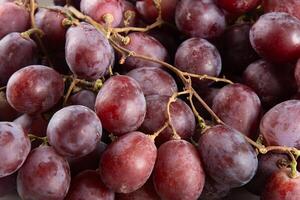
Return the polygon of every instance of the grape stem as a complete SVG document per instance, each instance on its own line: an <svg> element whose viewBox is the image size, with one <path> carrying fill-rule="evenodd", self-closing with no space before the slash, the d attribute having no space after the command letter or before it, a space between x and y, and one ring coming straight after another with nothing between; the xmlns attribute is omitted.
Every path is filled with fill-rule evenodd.
<svg viewBox="0 0 300 200"><path fill-rule="evenodd" d="M48 139L45 135L45 137L40 137L33 134L28 134L28 136L31 142L38 140L42 141L44 143L42 144L48 145Z"/></svg>
<svg viewBox="0 0 300 200"><path fill-rule="evenodd" d="M41 29L37 28L32 28L26 31L21 33L21 36L26 39L30 39L30 36L34 34L38 35L38 37L43 37L44 33Z"/></svg>
<svg viewBox="0 0 300 200"><path fill-rule="evenodd" d="M68 100L68 99L77 83L79 82L77 78L76 77L75 75L74 78L73 78L71 83L66 94L64 98L63 105L66 105Z"/></svg>
<svg viewBox="0 0 300 200"><path fill-rule="evenodd" d="M0 91L2 91L6 90L7 86L2 86L4 87L0 87Z"/></svg>

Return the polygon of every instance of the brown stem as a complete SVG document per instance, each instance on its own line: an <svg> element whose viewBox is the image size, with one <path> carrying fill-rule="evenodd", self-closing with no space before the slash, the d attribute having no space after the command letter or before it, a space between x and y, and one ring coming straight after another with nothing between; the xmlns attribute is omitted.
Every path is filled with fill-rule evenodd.
<svg viewBox="0 0 300 200"><path fill-rule="evenodd" d="M157 137L158 137L160 133L164 131L169 125L169 124L167 121L160 129L151 135L148 136L154 141L156 138Z"/></svg>
<svg viewBox="0 0 300 200"><path fill-rule="evenodd" d="M71 85L70 85L66 94L64 98L63 105L66 105L69 97L70 96L72 92L74 87L75 87L78 82L78 80L75 76L74 79L72 81Z"/></svg>
<svg viewBox="0 0 300 200"><path fill-rule="evenodd" d="M2 86L4 87L0 87L0 91L2 91L6 90L7 86Z"/></svg>

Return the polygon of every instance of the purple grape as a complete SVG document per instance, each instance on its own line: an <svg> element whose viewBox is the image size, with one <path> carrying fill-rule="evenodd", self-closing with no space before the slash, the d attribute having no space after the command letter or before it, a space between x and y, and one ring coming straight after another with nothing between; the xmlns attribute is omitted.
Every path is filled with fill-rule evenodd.
<svg viewBox="0 0 300 200"><path fill-rule="evenodd" d="M200 200L219 200L226 196L230 193L230 189L231 189L228 185L224 184L221 183L221 184L214 181L210 178L207 176L206 175L205 184L203 190L199 199Z"/></svg>
<svg viewBox="0 0 300 200"><path fill-rule="evenodd" d="M216 3L222 8L231 13L243 14L244 13L251 11L251 10L256 8L260 3L261 0L242 0L244 1L236 0L217 0Z"/></svg>
<svg viewBox="0 0 300 200"><path fill-rule="evenodd" d="M133 27L135 26L138 19L138 14L135 6L130 2L126 0L121 0L120 2L122 6L123 18L120 25L118 26L123 27ZM129 16L131 17L128 17Z"/></svg>
<svg viewBox="0 0 300 200"><path fill-rule="evenodd" d="M87 107L93 110L95 105L96 98L96 94L95 96L94 92L87 90L82 90L77 93L71 96L69 100L69 103L73 105L82 105Z"/></svg>
<svg viewBox="0 0 300 200"><path fill-rule="evenodd" d="M299 19L300 19L300 13L299 15L300 6L300 2L297 0L263 0L262 2L263 10L266 12L285 12L290 14Z"/></svg>
<svg viewBox="0 0 300 200"><path fill-rule="evenodd" d="M20 114L14 109L10 106L6 98L6 96L5 92L1 91L0 94L0 121L12 121L17 118Z"/></svg>
<svg viewBox="0 0 300 200"><path fill-rule="evenodd" d="M9 194L17 192L16 191L16 183L17 173L14 173L14 174L1 178L0 179L0 197L3 197Z"/></svg>

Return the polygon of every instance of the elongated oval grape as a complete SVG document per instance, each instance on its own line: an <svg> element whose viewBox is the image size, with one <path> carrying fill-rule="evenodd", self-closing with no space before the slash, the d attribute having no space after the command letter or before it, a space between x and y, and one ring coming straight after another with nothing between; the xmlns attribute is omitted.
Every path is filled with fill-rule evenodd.
<svg viewBox="0 0 300 200"><path fill-rule="evenodd" d="M144 121L140 129L146 133L151 134L159 130L168 120L167 115L167 108L168 102L170 97L164 96L153 95L146 97L147 109L146 116ZM170 114L171 122L177 133L182 139L189 139L193 135L195 128L195 118L193 112L185 102L179 99L178 98L175 102L171 103L170 108ZM161 144L169 140L173 139L173 132L171 127L167 127L156 139L156 144Z"/></svg>
<svg viewBox="0 0 300 200"><path fill-rule="evenodd" d="M168 56L167 51L163 45L157 40L153 37L146 34L144 33L134 32L127 35L130 39L129 43L123 46L127 49L143 56L145 56L158 60L162 61L166 61ZM140 58L128 57L126 60L125 64L125 68L128 70L144 67L161 67L161 65L157 63L145 60Z"/></svg>
<svg viewBox="0 0 300 200"><path fill-rule="evenodd" d="M198 37L208 39L215 38L221 35L225 31L226 25L225 16L222 10L215 5L213 1L209 0L185 0L183 1L179 1L176 8L175 19L177 27L180 31L186 34L191 37Z"/></svg>
<svg viewBox="0 0 300 200"><path fill-rule="evenodd" d="M300 148L300 135L298 134L300 130L299 124L300 120L300 101L296 100L288 100L277 105L268 111L263 117L260 123L260 131L264 138L267 146L272 145L286 146Z"/></svg>
<svg viewBox="0 0 300 200"><path fill-rule="evenodd" d="M0 39L4 37L5 35L10 33L13 32L22 32L28 29L30 22L29 12L28 12L24 6L21 6L16 4L12 2L8 2L6 3L0 4L0 28L1 26L0 33Z"/></svg>
<svg viewBox="0 0 300 200"><path fill-rule="evenodd" d="M259 97L248 87L244 85L240 84L231 84L233 85L228 85L224 87L218 92L214 98L212 108L215 113L228 125L244 134L244 135L249 136L255 138L259 124L261 108L261 103Z"/></svg>
<svg viewBox="0 0 300 200"><path fill-rule="evenodd" d="M99 23L107 25L113 27L117 27L120 23L122 19L122 6L120 2L120 0L108 0L110 1L104 0L81 0L80 9L83 13L88 15L98 22ZM107 21L106 16L109 14L112 18Z"/></svg>
<svg viewBox="0 0 300 200"><path fill-rule="evenodd" d="M11 75L18 70L22 68L35 63L37 59L36 60L37 47L34 41L28 38L22 37L23 36L19 33L14 32L7 35L3 38L0 41L0 85L6 85L7 82Z"/></svg>
<svg viewBox="0 0 300 200"><path fill-rule="evenodd" d="M58 155L52 147L42 146L33 150L32 150L23 166L19 171L17 179L17 188L19 196L24 200L29 200L33 199L38 200L63 200L66 195L69 188L71 178L70 173L69 165L65 159Z"/></svg>
<svg viewBox="0 0 300 200"><path fill-rule="evenodd" d="M227 126L223 125L218 125L210 128L206 130L197 143L199 144L198 149L202 158L206 162L203 162L207 175L211 177L215 181L221 184L224 184L232 188L242 186L249 182L254 176L257 169L258 161L255 150L252 147L245 139L243 135L239 132Z"/></svg>
<svg viewBox="0 0 300 200"><path fill-rule="evenodd" d="M196 149L193 145L186 141L182 140L173 140L165 143L159 147L158 152L157 159L153 173L153 179L156 190L158 194L162 199L169 200L196 200L200 195L203 189L204 184L205 180L205 174L203 170L199 155Z"/></svg>
<svg viewBox="0 0 300 200"><path fill-rule="evenodd" d="M190 38L182 43L178 48L175 57L175 66L182 71L197 74L204 75L217 76L220 74L222 65L220 55L217 49L210 43L207 40L199 38ZM198 85L202 81L197 80Z"/></svg>
<svg viewBox="0 0 300 200"><path fill-rule="evenodd" d="M77 105L66 107L56 112L51 119L48 125L47 130L47 135L49 142L55 149L58 153L64 156L69 157L79 157L84 156L90 153L95 149L97 144L100 140L102 135L102 126L100 121L96 114L91 110L85 106Z"/></svg>
<svg viewBox="0 0 300 200"><path fill-rule="evenodd" d="M250 40L253 47L260 56L271 62L283 63L295 60L299 58L300 48L300 20L286 13L278 12L271 12L273 13L268 13L261 16L252 27L250 31Z"/></svg>
<svg viewBox="0 0 300 200"><path fill-rule="evenodd" d="M114 60L114 51L110 45L106 37L100 32L91 25L85 23L81 23L77 26L73 26L68 29L66 36L66 44L65 48L66 60L69 66L71 71L79 77L90 80L95 80L103 76L107 73L109 67L112 67Z"/></svg>
<svg viewBox="0 0 300 200"><path fill-rule="evenodd" d="M266 12L285 12L298 18L299 20L300 18L300 12L299 14L300 6L300 2L297 0L263 0L262 2L263 10Z"/></svg>
<svg viewBox="0 0 300 200"><path fill-rule="evenodd" d="M0 122L0 157L1 161L0 166L0 178L10 175L17 171L23 164L25 161L30 151L30 141L28 137L24 132L22 129L22 127L14 123L10 122Z"/></svg>
<svg viewBox="0 0 300 200"><path fill-rule="evenodd" d="M150 176L152 172L155 162L157 154L157 150L155 146L154 141L147 135L143 133L139 132L131 132L119 138L109 145L102 155L100 162L100 174L103 182L107 186L114 191L120 193L129 193L134 191L138 189L144 185Z"/></svg>
<svg viewBox="0 0 300 200"><path fill-rule="evenodd" d="M177 85L173 77L169 74L163 70L159 68L145 67L141 67L143 68L138 68L130 71L127 75L135 79L139 84L142 89L145 96L154 95L168 96L172 96L178 89L177 90Z"/></svg>
<svg viewBox="0 0 300 200"><path fill-rule="evenodd" d="M36 113L40 113L48 110L56 104L63 95L64 91L64 82L62 76L54 70L48 67L40 65L33 65L21 69L14 73L10 78L7 85L7 89L6 93L8 102L13 108L22 113L27 113L31 114Z"/></svg>
<svg viewBox="0 0 300 200"><path fill-rule="evenodd" d="M62 23L65 17L65 15L58 11L49 9L41 8L39 8L37 13L35 15L35 20L37 28L40 28L44 33L43 38L42 36L43 42L43 43L47 48L52 49L56 49L64 47L65 42L66 30Z"/></svg>
<svg viewBox="0 0 300 200"><path fill-rule="evenodd" d="M218 5L222 8L231 13L235 13L240 14L245 13L254 9L259 5L260 1L261 0L242 0L244 1L236 0L217 0L217 5Z"/></svg>
<svg viewBox="0 0 300 200"><path fill-rule="evenodd" d="M70 189L66 198L66 200L81 200L85 199L114 200L114 196L115 196L114 192L107 188L102 182L99 174L95 171L89 170L87 170L75 176L71 183Z"/></svg>
<svg viewBox="0 0 300 200"><path fill-rule="evenodd" d="M77 93L71 96L69 100L69 103L73 105L82 105L87 107L93 110L94 108L96 98L96 94L95 96L94 92L87 90L82 90Z"/></svg>
<svg viewBox="0 0 300 200"><path fill-rule="evenodd" d="M109 131L116 135L122 135L129 132L136 130L140 126L144 120L146 112L146 103L145 98L141 89L137 82L131 77L122 75L118 75L110 78L111 79L107 80L99 92L96 99L95 109L97 114L101 120L103 127Z"/></svg>
<svg viewBox="0 0 300 200"><path fill-rule="evenodd" d="M286 168L278 171L273 174L270 178L265 186L264 192L263 193L261 197L262 200L295 200L299 198L300 194L300 176L298 172L297 173L295 178L288 177L290 176L291 170Z"/></svg>

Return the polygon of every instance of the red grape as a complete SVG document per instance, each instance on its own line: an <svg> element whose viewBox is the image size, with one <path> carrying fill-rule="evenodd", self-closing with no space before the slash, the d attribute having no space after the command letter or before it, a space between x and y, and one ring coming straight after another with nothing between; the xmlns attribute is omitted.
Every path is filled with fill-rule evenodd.
<svg viewBox="0 0 300 200"><path fill-rule="evenodd" d="M252 47L250 41L249 37L249 33L251 26L251 24L247 23L243 23L241 24L236 24L232 26L227 29L222 37L223 45L223 60L225 64L224 70L234 74L238 74L242 73L247 66L258 59L258 55L257 54Z"/></svg>
<svg viewBox="0 0 300 200"><path fill-rule="evenodd" d="M79 157L84 156L90 153L95 149L97 144L100 140L102 135L102 126L100 121L96 114L91 110L85 106L77 105L65 107L54 114L49 123L47 129L47 135L49 142L55 149L58 153L64 156L71 157Z"/></svg>
<svg viewBox="0 0 300 200"><path fill-rule="evenodd" d="M278 12L274 12L272 13L268 13L261 16L252 27L250 31L250 40L253 47L260 56L271 62L283 63L296 60L299 56L300 52L300 20L286 13Z"/></svg>
<svg viewBox="0 0 300 200"><path fill-rule="evenodd" d="M96 96L92 91L86 90L82 90L77 93L71 96L69 100L69 103L73 105L82 105L87 107L93 110L95 105Z"/></svg>
<svg viewBox="0 0 300 200"><path fill-rule="evenodd" d="M254 9L260 4L260 0L224 0L218 0L216 1L218 5L227 11L231 13L235 13L240 14L245 13Z"/></svg>
<svg viewBox="0 0 300 200"><path fill-rule="evenodd" d="M155 22L155 21L158 16L158 9L157 9L153 0L141 0L136 2L136 6L139 13L146 21L151 23ZM161 4L162 19L167 21L172 22L174 21L176 6L179 0L161 0Z"/></svg>
<svg viewBox="0 0 300 200"><path fill-rule="evenodd" d="M222 10L215 5L213 1L209 0L186 0L182 1L179 1L176 8L175 19L177 27L179 30L191 37L199 37L208 39L215 38L219 36L224 32L226 25L225 16Z"/></svg>
<svg viewBox="0 0 300 200"><path fill-rule="evenodd" d="M95 80L103 76L107 73L109 67L112 67L114 60L114 51L110 45L107 39L104 35L91 25L85 23L81 23L77 26L73 26L68 29L66 36L66 44L65 48L66 60L72 72L81 78L91 80Z"/></svg>
<svg viewBox="0 0 300 200"><path fill-rule="evenodd" d="M7 35L3 38L0 41L0 84L1 86L6 85L7 82L11 75L18 70L29 65L37 63L36 62L36 57L37 47L35 43L35 42L28 38L23 37L20 33L15 33L15 32Z"/></svg>
<svg viewBox="0 0 300 200"><path fill-rule="evenodd" d="M70 170L67 161L56 153L52 147L42 146L33 150L32 150L23 166L19 171L17 179L17 188L19 196L24 200L29 200L33 199L38 200L63 200L67 193L69 188L70 182Z"/></svg>
<svg viewBox="0 0 300 200"><path fill-rule="evenodd" d="M16 110L11 107L7 101L5 93L2 90L0 93L0 121L11 121L18 117L19 114Z"/></svg>
<svg viewBox="0 0 300 200"><path fill-rule="evenodd" d="M198 38L190 38L182 43L177 50L175 57L175 66L182 71L197 74L203 75L218 76L220 73L222 64L220 55L217 49L210 43L204 39ZM196 81L199 82L201 83L201 81Z"/></svg>
<svg viewBox="0 0 300 200"><path fill-rule="evenodd" d="M133 32L128 35L129 39L130 37L130 42L123 47L138 54L162 61L166 61L168 56L167 51L163 45L153 37L150 36L144 33L137 32ZM130 70L135 68L148 67L161 67L161 65L156 63L144 60L139 58L129 57L126 60L125 65L125 69Z"/></svg>
<svg viewBox="0 0 300 200"><path fill-rule="evenodd" d="M130 2L126 0L121 0L120 2L122 6L123 18L121 22L120 27L134 27L136 23L137 19L138 21L136 7Z"/></svg>
<svg viewBox="0 0 300 200"><path fill-rule="evenodd" d="M0 197L6 196L8 194L17 192L16 191L16 183L17 173L14 173L14 174L1 178L0 179Z"/></svg>
<svg viewBox="0 0 300 200"><path fill-rule="evenodd" d="M34 115L23 114L21 116L14 120L14 122L20 125L23 129L26 134L30 133L31 134L42 137L46 136L46 132L48 124L47 120L40 114Z"/></svg>
<svg viewBox="0 0 300 200"><path fill-rule="evenodd" d="M129 193L134 191L138 189L144 185L150 176L152 172L155 162L157 154L157 150L155 146L154 141L147 135L143 133L139 132L131 132L119 138L112 143L107 148L103 153L100 162L100 174L104 184L114 191L120 193Z"/></svg>
<svg viewBox="0 0 300 200"><path fill-rule="evenodd" d="M39 8L37 13L35 15L35 20L37 28L40 28L44 33L42 40L43 38L43 43L47 48L56 49L59 47L64 47L65 43L66 28L64 27L62 23L65 17L65 15L58 11L52 10L51 9Z"/></svg>
<svg viewBox="0 0 300 200"><path fill-rule="evenodd" d="M297 0L263 0L262 2L263 10L266 12L285 12L290 14L299 19L300 19L300 12L299 14L300 6L300 2Z"/></svg>
<svg viewBox="0 0 300 200"><path fill-rule="evenodd" d="M167 105L170 97L164 96L153 95L146 97L147 109L146 116L144 121L141 127L141 130L147 133L153 133L159 130L168 120L167 115ZM170 105L170 112L171 122L175 129L178 135L183 139L189 139L193 135L195 128L196 124L194 115L192 111L189 107L184 101L178 99ZM172 139L173 133L171 127L167 127L156 139L156 143L161 144Z"/></svg>
<svg viewBox="0 0 300 200"><path fill-rule="evenodd" d="M158 152L157 158L155 166L153 173L153 179L156 190L161 198L167 200L196 200L200 195L202 191L204 184L205 180L205 176L200 159L199 155L196 149L193 145L186 141L182 140L173 140L165 143L159 147Z"/></svg>
<svg viewBox="0 0 300 200"><path fill-rule="evenodd" d="M299 124L300 120L300 101L296 100L288 100L277 105L268 111L263 117L260 123L260 131L264 138L267 145L273 145L286 146L300 148L300 136L299 134L300 128Z"/></svg>
<svg viewBox="0 0 300 200"><path fill-rule="evenodd" d="M295 200L299 199L300 195L300 177L299 173L297 173L297 177L293 178L289 177L290 172L291 173L289 169L281 169L273 174L268 181L265 187L265 189L261 198L263 200Z"/></svg>
<svg viewBox="0 0 300 200"><path fill-rule="evenodd" d="M207 176L206 175L205 184L203 190L199 199L200 200L219 200L226 196L230 193L230 189L231 189L228 185L224 184L221 183L221 184L214 181L210 178Z"/></svg>
<svg viewBox="0 0 300 200"><path fill-rule="evenodd" d="M116 135L122 135L129 132L136 130L140 126L144 120L146 112L146 103L145 98L141 89L137 82L132 78L128 76L120 75L111 77L109 80L107 80L97 95L95 109L97 114L101 120L103 127L109 131Z"/></svg>
<svg viewBox="0 0 300 200"><path fill-rule="evenodd" d="M96 171L88 170L83 172L78 175L73 179L72 180L70 189L67 196L65 200L81 200L86 199L91 200L95 199L104 200L114 200L114 198L115 194L102 183L100 176Z"/></svg>
<svg viewBox="0 0 300 200"><path fill-rule="evenodd" d="M256 136L256 132L259 124L261 109L261 105L259 97L249 88L247 86L240 84L232 84L224 87L218 92L214 98L212 108L215 113L228 125L244 134L244 135L249 136L254 138Z"/></svg>
<svg viewBox="0 0 300 200"><path fill-rule="evenodd" d="M127 75L135 79L139 84L142 89L145 96L153 95L172 96L178 89L177 90L177 85L175 81L172 76L163 70L159 68L147 67L141 67L143 68L138 68L130 71Z"/></svg>
<svg viewBox="0 0 300 200"><path fill-rule="evenodd" d="M81 0L80 9L83 13L88 15L98 22L102 24L105 24L113 27L117 27L121 22L123 16L122 11L122 6L120 2L120 0ZM112 17L112 21L110 22L105 20L105 16L109 13Z"/></svg>
<svg viewBox="0 0 300 200"><path fill-rule="evenodd" d="M63 95L64 91L64 82L62 76L54 70L48 67L40 65L33 65L21 69L14 73L10 78L7 85L7 99L9 103L13 108L22 113L27 113L31 114L36 113L40 113L46 111L55 105Z"/></svg>
<svg viewBox="0 0 300 200"><path fill-rule="evenodd" d="M199 146L198 147L201 157L205 162L203 162L207 175L220 184L224 184L230 187L239 187L249 182L254 176L256 172L257 168L258 162L255 150L252 147L245 139L243 135L237 131L227 126L223 125L216 125L206 130L200 138L198 142Z"/></svg>
<svg viewBox="0 0 300 200"><path fill-rule="evenodd" d="M21 6L11 2L7 2L7 3L0 4L0 28L1 26L0 33L0 39L4 37L5 35L10 33L13 32L22 32L28 29L30 20L29 13L24 6Z"/></svg>
<svg viewBox="0 0 300 200"><path fill-rule="evenodd" d="M0 168L0 178L13 174L15 172L22 166L30 151L30 141L29 139L20 126L14 123L10 122L0 122L0 161L1 159Z"/></svg>

